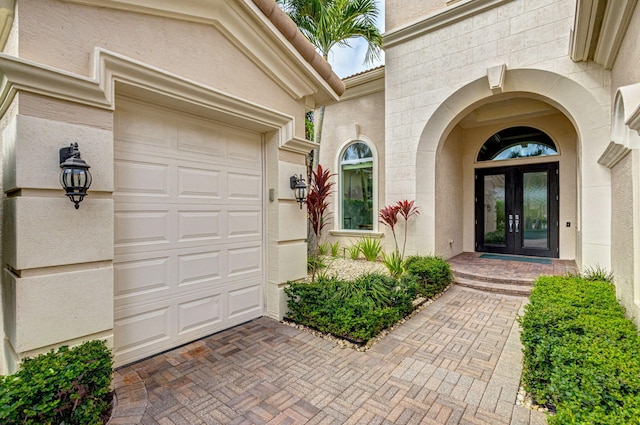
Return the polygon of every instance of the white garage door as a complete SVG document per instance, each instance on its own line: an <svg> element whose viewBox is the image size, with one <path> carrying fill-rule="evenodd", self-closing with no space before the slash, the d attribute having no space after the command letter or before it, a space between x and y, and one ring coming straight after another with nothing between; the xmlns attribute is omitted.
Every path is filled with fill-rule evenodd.
<svg viewBox="0 0 640 425"><path fill-rule="evenodd" d="M225 126L191 116L121 100L116 113L115 167L115 306L114 349L116 365L126 364L260 316L263 312L263 292L262 147L260 134Z"/></svg>

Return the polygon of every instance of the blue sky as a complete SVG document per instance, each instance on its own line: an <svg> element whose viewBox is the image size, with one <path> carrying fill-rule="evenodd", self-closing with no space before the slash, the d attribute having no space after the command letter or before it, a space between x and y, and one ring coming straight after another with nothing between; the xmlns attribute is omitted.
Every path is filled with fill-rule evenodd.
<svg viewBox="0 0 640 425"><path fill-rule="evenodd" d="M341 48L337 47L331 50L329 57L329 62L332 66L335 73L342 78L361 72L367 69L376 67L384 63L384 52L381 56L381 61L372 65L365 67L363 64L367 48L366 43L358 39L350 41L351 47L345 47ZM378 29L383 33L385 28L384 16L385 14L385 5L383 0L376 0L380 11L380 15L377 22Z"/></svg>

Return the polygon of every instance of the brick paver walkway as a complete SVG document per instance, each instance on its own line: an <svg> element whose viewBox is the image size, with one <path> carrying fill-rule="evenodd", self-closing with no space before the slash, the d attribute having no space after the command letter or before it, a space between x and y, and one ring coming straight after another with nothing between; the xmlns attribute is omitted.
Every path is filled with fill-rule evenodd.
<svg viewBox="0 0 640 425"><path fill-rule="evenodd" d="M365 352L337 348L333 343L267 318L261 318L116 371L115 376L117 403L111 424L292 424L545 424L545 415L514 405L521 373L521 356L518 326L515 319L527 298L487 293L453 286L441 297Z"/></svg>

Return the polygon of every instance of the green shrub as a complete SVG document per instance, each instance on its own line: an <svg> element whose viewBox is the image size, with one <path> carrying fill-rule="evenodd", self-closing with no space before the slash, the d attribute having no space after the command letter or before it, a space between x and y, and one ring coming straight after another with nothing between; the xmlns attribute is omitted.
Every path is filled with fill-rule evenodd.
<svg viewBox="0 0 640 425"><path fill-rule="evenodd" d="M381 247L380 240L368 237L366 238L361 238L358 243L360 251L363 255L367 261L376 261L378 256L381 251Z"/></svg>
<svg viewBox="0 0 640 425"><path fill-rule="evenodd" d="M549 424L640 424L640 340L635 325L625 317L623 308L618 304L612 285L605 281L591 280L575 276L561 277L540 277L536 282L524 315L520 320L522 328L521 338L524 348L523 384L537 402L555 405L558 414L549 418Z"/></svg>
<svg viewBox="0 0 640 425"><path fill-rule="evenodd" d="M370 273L351 281L338 280L337 278L319 279L313 283L292 283L284 290L288 296L288 318L298 323L360 343L365 343L409 313L413 310L412 301L418 292L413 281L400 282L383 274Z"/></svg>
<svg viewBox="0 0 640 425"><path fill-rule="evenodd" d="M321 256L325 256L329 253L330 245L328 242L326 242L318 244L318 249L317 254Z"/></svg>
<svg viewBox="0 0 640 425"><path fill-rule="evenodd" d="M428 298L432 297L443 291L452 281L453 277L450 266L445 260L440 257L434 256L413 256L406 259L404 267L405 272L419 277L420 286L419 293Z"/></svg>
<svg viewBox="0 0 640 425"><path fill-rule="evenodd" d="M389 254L382 253L382 261L385 266L388 270L391 276L396 278L402 275L404 271L404 267L405 263L402 258L400 254L396 249Z"/></svg>
<svg viewBox="0 0 640 425"><path fill-rule="evenodd" d="M357 260L361 251L360 245L359 244L355 244L355 245L348 246L346 249L348 253L349 258L353 260Z"/></svg>
<svg viewBox="0 0 640 425"><path fill-rule="evenodd" d="M16 374L0 378L0 423L11 425L23 424L27 425L46 424L88 425L102 424L110 406L110 383L112 375L112 354L103 341L90 341L74 348L62 347L56 352L51 352L23 360L21 368Z"/></svg>

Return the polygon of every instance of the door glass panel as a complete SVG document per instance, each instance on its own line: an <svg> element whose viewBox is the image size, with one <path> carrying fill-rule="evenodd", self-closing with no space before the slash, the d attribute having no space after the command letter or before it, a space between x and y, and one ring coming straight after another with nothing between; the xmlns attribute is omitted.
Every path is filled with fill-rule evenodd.
<svg viewBox="0 0 640 425"><path fill-rule="evenodd" d="M527 172L523 173L523 215L521 224L523 233L523 246L526 248L533 248L548 249L548 242L549 238L547 218L548 204L548 171L541 171L539 172Z"/></svg>
<svg viewBox="0 0 640 425"><path fill-rule="evenodd" d="M498 174L494 175L484 175L484 245L493 245L506 246L506 231L505 208L505 174Z"/></svg>

